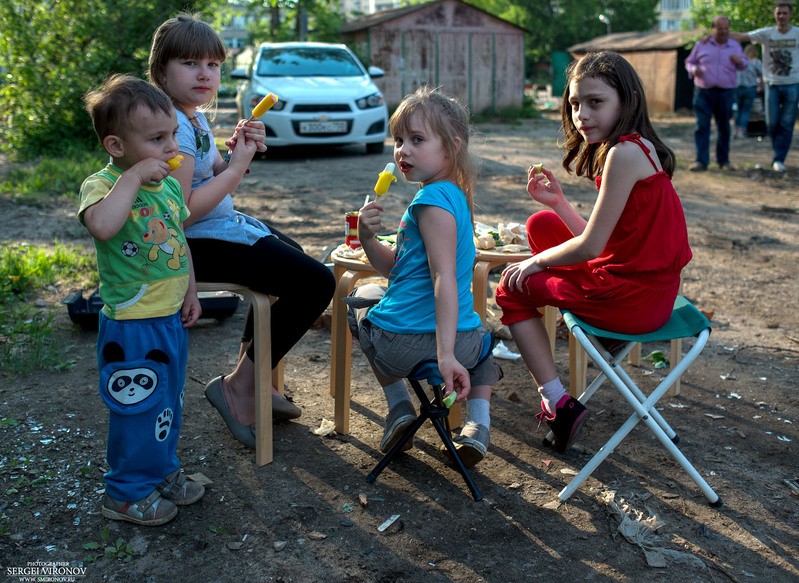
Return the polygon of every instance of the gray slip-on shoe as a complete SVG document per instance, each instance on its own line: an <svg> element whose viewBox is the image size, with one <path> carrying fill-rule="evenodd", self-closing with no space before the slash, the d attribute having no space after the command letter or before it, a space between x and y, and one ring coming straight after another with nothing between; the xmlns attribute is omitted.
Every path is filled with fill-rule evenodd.
<svg viewBox="0 0 799 583"><path fill-rule="evenodd" d="M390 410L386 418L386 423L383 436L380 443L380 452L386 453L398 442L405 432L405 431L416 419L416 414L413 406L410 400L403 400ZM409 439L403 448L403 451L409 451L413 446L413 439Z"/></svg>
<svg viewBox="0 0 799 583"><path fill-rule="evenodd" d="M477 424L473 422L469 422L464 427L460 435L453 438L456 451L466 467L471 468L484 459L487 454L489 443L489 430L486 426ZM440 449L446 456L450 462L454 461L446 447L442 445Z"/></svg>
<svg viewBox="0 0 799 583"><path fill-rule="evenodd" d="M222 376L218 376L207 384L205 390L205 395L209 402L214 406L221 416L233 436L242 444L251 449L255 449L256 445L255 430L255 425L245 425L236 420L229 408L222 391Z"/></svg>

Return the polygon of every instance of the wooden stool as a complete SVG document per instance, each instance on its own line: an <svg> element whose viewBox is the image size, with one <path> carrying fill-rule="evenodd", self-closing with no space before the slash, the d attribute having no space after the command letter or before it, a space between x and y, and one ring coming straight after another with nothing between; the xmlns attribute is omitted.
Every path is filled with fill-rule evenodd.
<svg viewBox="0 0 799 583"><path fill-rule="evenodd" d="M256 463L260 466L273 462L272 421L272 387L273 383L282 394L284 379L284 363L283 359L273 371L271 363L271 304L278 298L254 291L240 284L211 282L197 282L198 292L225 291L240 295L250 302L253 312L254 332L253 336L255 375L255 411Z"/></svg>
<svg viewBox="0 0 799 583"><path fill-rule="evenodd" d="M375 269L369 264L358 260L341 257L333 252L330 257L334 265L334 276L337 283L332 303L330 392L334 399L334 420L336 432L343 436L349 434L349 414L351 379L351 362L352 340L347 317L347 307L342 300L352 292L358 280L365 276L373 276L378 275Z"/></svg>
<svg viewBox="0 0 799 583"><path fill-rule="evenodd" d="M507 263L514 263L522 261L532 256L531 252L506 253L489 250L478 250L475 263L472 286L474 301L474 310L479 314L484 325L486 325L488 288L488 276L494 267ZM549 338L551 351L554 357L555 348L557 317L558 313L556 308L547 305L543 311L545 328Z"/></svg>

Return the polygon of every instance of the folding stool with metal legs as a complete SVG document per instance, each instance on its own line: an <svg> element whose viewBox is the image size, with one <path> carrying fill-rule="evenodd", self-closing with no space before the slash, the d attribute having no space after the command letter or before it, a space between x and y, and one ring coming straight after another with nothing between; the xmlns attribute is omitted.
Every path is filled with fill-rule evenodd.
<svg viewBox="0 0 799 583"><path fill-rule="evenodd" d="M564 502L579 488L592 473L615 449L641 420L646 424L672 456L700 488L711 506L718 507L722 505L720 498L677 447L679 437L655 408L658 401L701 353L708 339L711 329L710 324L706 317L682 296L678 296L670 319L662 328L647 334L634 335L617 333L588 325L566 309L562 311L563 319L569 330L601 372L595 378L578 400L584 405L607 378L635 411L559 494L558 498ZM696 338L692 347L648 396L634 382L623 368L622 361L637 343L666 341L692 337ZM623 344L609 352L603 344L602 339L621 340ZM551 432L546 439L553 439Z"/></svg>
<svg viewBox="0 0 799 583"><path fill-rule="evenodd" d="M402 451L403 447L415 434L428 418L438 433L456 468L462 476L475 501L482 500L482 494L466 466L460 457L452 440L448 416L450 410L442 403L444 383L438 368L437 360L427 360L418 364L408 377L410 383L420 402L420 413L416 420L408 428L399 440L383 457L367 477L368 482L373 483L379 475L398 453ZM486 334L478 363L482 362L490 354L493 347L493 338L491 334ZM421 384L421 380L426 380L433 390L433 400L430 399Z"/></svg>

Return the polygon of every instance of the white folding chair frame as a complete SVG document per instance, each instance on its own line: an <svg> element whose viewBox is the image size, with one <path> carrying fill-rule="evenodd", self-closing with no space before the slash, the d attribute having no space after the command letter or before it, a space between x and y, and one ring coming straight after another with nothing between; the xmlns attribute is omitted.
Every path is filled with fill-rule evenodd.
<svg viewBox="0 0 799 583"><path fill-rule="evenodd" d="M622 349L612 356L594 337L588 334L576 324L570 332L601 371L578 400L584 405L607 378L635 411L558 495L561 501L567 500L587 479L593 472L615 449L642 419L671 455L676 460L702 491L711 506L721 506L721 500L675 444L679 441L676 434L655 407L659 400L680 377L702 351L710 335L710 328L703 329L696 338L693 346L647 397L626 373L621 363L630 351L636 346L637 342L627 342Z"/></svg>

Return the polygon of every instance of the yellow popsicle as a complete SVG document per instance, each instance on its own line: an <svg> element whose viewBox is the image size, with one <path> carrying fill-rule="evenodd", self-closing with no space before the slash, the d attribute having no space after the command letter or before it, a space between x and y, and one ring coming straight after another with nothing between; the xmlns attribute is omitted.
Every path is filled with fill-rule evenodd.
<svg viewBox="0 0 799 583"><path fill-rule="evenodd" d="M174 170L180 167L182 163L183 158L185 158L181 155L178 155L166 161L167 162L171 169Z"/></svg>
<svg viewBox="0 0 799 583"><path fill-rule="evenodd" d="M379 173L377 182L374 187L374 191L378 197L387 193L391 183L398 181L394 174L395 164L393 163L387 163L383 171Z"/></svg>
<svg viewBox="0 0 799 583"><path fill-rule="evenodd" d="M269 92L253 109L252 114L249 119L259 118L271 108L278 101L278 97L273 93Z"/></svg>

